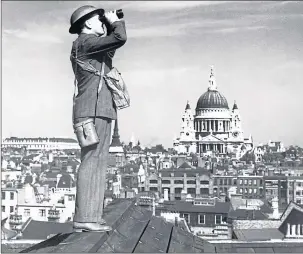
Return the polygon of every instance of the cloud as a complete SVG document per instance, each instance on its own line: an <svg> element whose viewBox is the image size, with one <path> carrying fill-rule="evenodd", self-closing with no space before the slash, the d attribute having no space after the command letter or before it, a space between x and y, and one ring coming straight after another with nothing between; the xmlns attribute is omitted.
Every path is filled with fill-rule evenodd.
<svg viewBox="0 0 303 254"><path fill-rule="evenodd" d="M246 26L244 27L229 27L220 29L216 29L207 31L207 33L223 33L221 34L233 33L249 31L258 31L264 29L268 29L268 27L262 26ZM271 29L273 29L272 27Z"/></svg>
<svg viewBox="0 0 303 254"><path fill-rule="evenodd" d="M6 29L4 30L3 31L3 35L5 40L10 39L7 37L13 37L17 39L27 40L27 41L31 42L46 43L44 42L51 43L63 43L63 40L58 36L54 35L54 33L50 33L49 31L37 31L29 32L25 30L16 29L14 30L10 29Z"/></svg>
<svg viewBox="0 0 303 254"><path fill-rule="evenodd" d="M227 3L229 1L141 1L143 2L136 1L132 1L134 2L126 3L123 7L123 8L127 8L129 10L134 10L142 12L146 12L147 11L152 12L156 12L160 11L162 12L173 11L191 8L202 6L215 5Z"/></svg>

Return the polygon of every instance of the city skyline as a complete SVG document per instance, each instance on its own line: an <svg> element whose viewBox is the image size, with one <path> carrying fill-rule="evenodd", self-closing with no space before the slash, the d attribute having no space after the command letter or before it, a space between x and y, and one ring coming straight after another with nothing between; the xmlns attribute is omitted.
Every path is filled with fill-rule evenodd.
<svg viewBox="0 0 303 254"><path fill-rule="evenodd" d="M127 143L132 135L144 145L161 143L166 147L172 147L173 137L179 134L182 114L188 100L193 111L199 97L207 90L211 64L213 64L219 91L227 98L230 108L236 100L242 117L242 124L245 135L252 134L255 143L279 140L286 145L303 145L303 138L300 132L303 126L303 120L300 115L303 104L300 96L303 92L302 83L303 52L300 48L303 35L302 24L303 3L297 2L149 2L97 2L93 1L73 2L30 2L4 1L2 5L3 21L2 118L2 136L39 137L67 136L74 138L71 120L73 85L73 75L69 60L71 44L76 37L68 33L70 15L78 7L84 4L90 4L103 7L107 10L122 8L125 14L128 40L125 46L117 51L114 64L121 72L128 86L131 98L131 107L118 112L119 118L119 129L121 140Z"/></svg>

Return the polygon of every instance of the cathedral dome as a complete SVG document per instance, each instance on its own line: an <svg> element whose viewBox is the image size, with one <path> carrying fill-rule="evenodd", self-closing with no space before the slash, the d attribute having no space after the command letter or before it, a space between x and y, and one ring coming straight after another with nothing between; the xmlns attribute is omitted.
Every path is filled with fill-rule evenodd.
<svg viewBox="0 0 303 254"><path fill-rule="evenodd" d="M229 109L227 100L226 99L219 91L218 93L216 81L214 75L213 67L211 67L211 72L209 80L209 84L208 91L201 95L197 103L196 109L216 108L227 109Z"/></svg>
<svg viewBox="0 0 303 254"><path fill-rule="evenodd" d="M227 100L226 99L221 93L215 90L208 90L208 91L201 95L197 103L196 109L213 108L222 108L229 109Z"/></svg>

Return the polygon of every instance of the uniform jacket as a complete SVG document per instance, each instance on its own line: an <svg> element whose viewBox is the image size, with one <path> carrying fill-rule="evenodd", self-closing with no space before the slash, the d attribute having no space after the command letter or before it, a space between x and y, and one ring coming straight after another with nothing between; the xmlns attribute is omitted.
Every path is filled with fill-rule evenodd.
<svg viewBox="0 0 303 254"><path fill-rule="evenodd" d="M98 87L100 80L100 76L82 69L79 65L75 64L71 57L73 70L77 81L77 88L78 92L76 97L74 98L73 113L73 119L81 117L90 117L95 116L95 107L97 117L106 117L112 119L116 119L117 115L111 92L103 80L102 87L98 97L98 106L96 107L97 93ZM117 21L112 24L112 31L110 35L102 37L91 34L87 34L81 33L77 39L73 43L71 55L78 57L81 61L87 62L94 66L97 70L101 71L102 60L105 59L104 74L108 73L112 67L112 58L116 49L124 45L127 39L125 25L124 21Z"/></svg>

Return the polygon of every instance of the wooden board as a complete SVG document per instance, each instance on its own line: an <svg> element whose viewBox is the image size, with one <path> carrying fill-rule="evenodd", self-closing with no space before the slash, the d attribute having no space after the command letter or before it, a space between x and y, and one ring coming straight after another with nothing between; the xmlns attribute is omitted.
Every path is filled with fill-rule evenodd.
<svg viewBox="0 0 303 254"><path fill-rule="evenodd" d="M150 252L155 252L160 253L167 252L170 243L171 233L172 235L173 224L169 223L168 223L162 218L154 217L153 216L148 225L140 239L134 251L135 253Z"/></svg>
<svg viewBox="0 0 303 254"><path fill-rule="evenodd" d="M124 223L121 223L103 245L96 251L99 253L104 253L113 252L120 253L124 252L131 253L133 252L139 240L150 220L152 216L152 212L145 209L139 207L135 207L133 212Z"/></svg>

